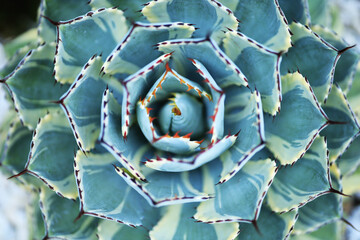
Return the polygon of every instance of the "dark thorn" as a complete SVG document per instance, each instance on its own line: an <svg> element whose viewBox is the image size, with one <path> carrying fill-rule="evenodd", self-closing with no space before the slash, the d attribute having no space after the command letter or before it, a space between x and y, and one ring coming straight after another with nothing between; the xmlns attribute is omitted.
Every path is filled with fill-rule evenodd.
<svg viewBox="0 0 360 240"><path fill-rule="evenodd" d="M348 50L355 47L357 45L355 44L351 46L350 46L338 51L338 55L340 55L347 51Z"/></svg>
<svg viewBox="0 0 360 240"><path fill-rule="evenodd" d="M63 103L63 99L61 99L57 101L48 101L51 103L58 104L62 104Z"/></svg>
<svg viewBox="0 0 360 240"><path fill-rule="evenodd" d="M354 227L353 224L352 224L347 220L343 217L340 219L342 221L349 226L355 230L355 231L360 232L360 230Z"/></svg>
<svg viewBox="0 0 360 240"><path fill-rule="evenodd" d="M42 17L49 21L49 22L55 26L58 26L59 24L59 23L55 21L44 15L40 15L40 17Z"/></svg>
<svg viewBox="0 0 360 240"><path fill-rule="evenodd" d="M343 196L352 198L352 196L345 194L342 192L331 187L328 192L333 193L335 193Z"/></svg>
<svg viewBox="0 0 360 240"><path fill-rule="evenodd" d="M6 79L0 79L0 83L5 83Z"/></svg>
<svg viewBox="0 0 360 240"><path fill-rule="evenodd" d="M255 220L252 220L251 222L255 229L257 233L261 236L262 236L262 233L261 233L259 228L257 224L257 220L253 219Z"/></svg>
<svg viewBox="0 0 360 240"><path fill-rule="evenodd" d="M23 170L17 174L12 176L6 179L8 179L9 180L13 178L16 178L26 173L27 172L29 171L26 169Z"/></svg>
<svg viewBox="0 0 360 240"><path fill-rule="evenodd" d="M339 125L348 124L348 122L340 122L329 120L326 122L329 124L335 125Z"/></svg>
<svg viewBox="0 0 360 240"><path fill-rule="evenodd" d="M78 221L85 213L83 209L81 209L78 215L74 220L74 223Z"/></svg>

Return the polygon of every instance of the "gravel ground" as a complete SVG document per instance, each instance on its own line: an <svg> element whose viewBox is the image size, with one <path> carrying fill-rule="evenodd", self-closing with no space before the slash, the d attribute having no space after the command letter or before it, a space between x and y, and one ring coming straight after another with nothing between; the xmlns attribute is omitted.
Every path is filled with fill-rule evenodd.
<svg viewBox="0 0 360 240"><path fill-rule="evenodd" d="M25 211L26 206L30 200L28 194L21 188L11 181L8 181L0 172L0 240L24 240L28 239L27 219ZM349 44L358 44L358 48L360 49L360 28L358 24L360 23L360 0L333 0L341 10L341 16L345 24L345 27L343 35L346 40ZM5 94L0 87L0 123L8 108L4 98ZM358 207L353 212L349 219L349 221L359 228L360 224L360 207ZM348 228L347 232L349 240L360 240L360 233L350 228ZM0 47L0 69L4 62L4 54L1 44Z"/></svg>

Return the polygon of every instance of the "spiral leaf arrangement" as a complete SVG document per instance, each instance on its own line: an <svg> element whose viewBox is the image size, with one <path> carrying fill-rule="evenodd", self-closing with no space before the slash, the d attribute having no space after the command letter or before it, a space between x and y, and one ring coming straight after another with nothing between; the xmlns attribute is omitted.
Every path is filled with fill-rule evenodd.
<svg viewBox="0 0 360 240"><path fill-rule="evenodd" d="M326 1L257 0L253 1L227 0L155 0L148 2L141 0L128 1L118 0L43 0L40 5L38 26L4 46L7 53L13 56L2 71L0 83L8 89L8 98L12 107L1 127L0 159L3 172L30 189L35 194L30 221L32 238L57 239L261 239L340 239L341 233L340 219L346 222L343 216L343 183L348 183L349 195L359 189L359 163L360 127L357 117L359 106L359 53L328 28L332 25L330 8Z"/></svg>

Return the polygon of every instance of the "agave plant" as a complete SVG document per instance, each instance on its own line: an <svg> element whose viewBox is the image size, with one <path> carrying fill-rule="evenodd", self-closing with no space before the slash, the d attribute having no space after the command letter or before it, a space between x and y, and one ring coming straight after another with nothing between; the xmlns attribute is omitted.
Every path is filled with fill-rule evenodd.
<svg viewBox="0 0 360 240"><path fill-rule="evenodd" d="M360 79L358 74L352 86L359 59L358 52L328 28L339 24L331 18L333 13L326 1L310 1L262 0L250 1L228 0L155 0L148 2L141 0L128 1L116 0L43 0L39 9L39 25L4 46L8 56L13 55L1 73L0 83L8 89L8 97L13 108L4 119L1 134L0 160L3 172L34 192L34 201L30 215L31 239L288 239L339 239L342 233L341 220L345 221L342 202L344 193L351 194L359 189L359 141L360 127L358 120Z"/></svg>

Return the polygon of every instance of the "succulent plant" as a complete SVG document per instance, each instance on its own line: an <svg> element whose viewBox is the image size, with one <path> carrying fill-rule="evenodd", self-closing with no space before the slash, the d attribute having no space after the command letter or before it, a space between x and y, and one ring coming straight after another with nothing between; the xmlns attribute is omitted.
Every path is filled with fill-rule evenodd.
<svg viewBox="0 0 360 240"><path fill-rule="evenodd" d="M7 97L12 106L1 127L0 159L3 173L34 192L30 215L31 239L288 239L339 239L342 234L341 220L345 221L343 210L343 195L359 191L359 144L360 126L357 119L360 103L359 53L329 28L340 24L332 19L334 12L326 1L257 0L253 1L225 0L155 0L148 2L141 0L128 1L116 0L43 0L40 5L38 26L4 46L10 60L2 71L0 83L8 89Z"/></svg>

